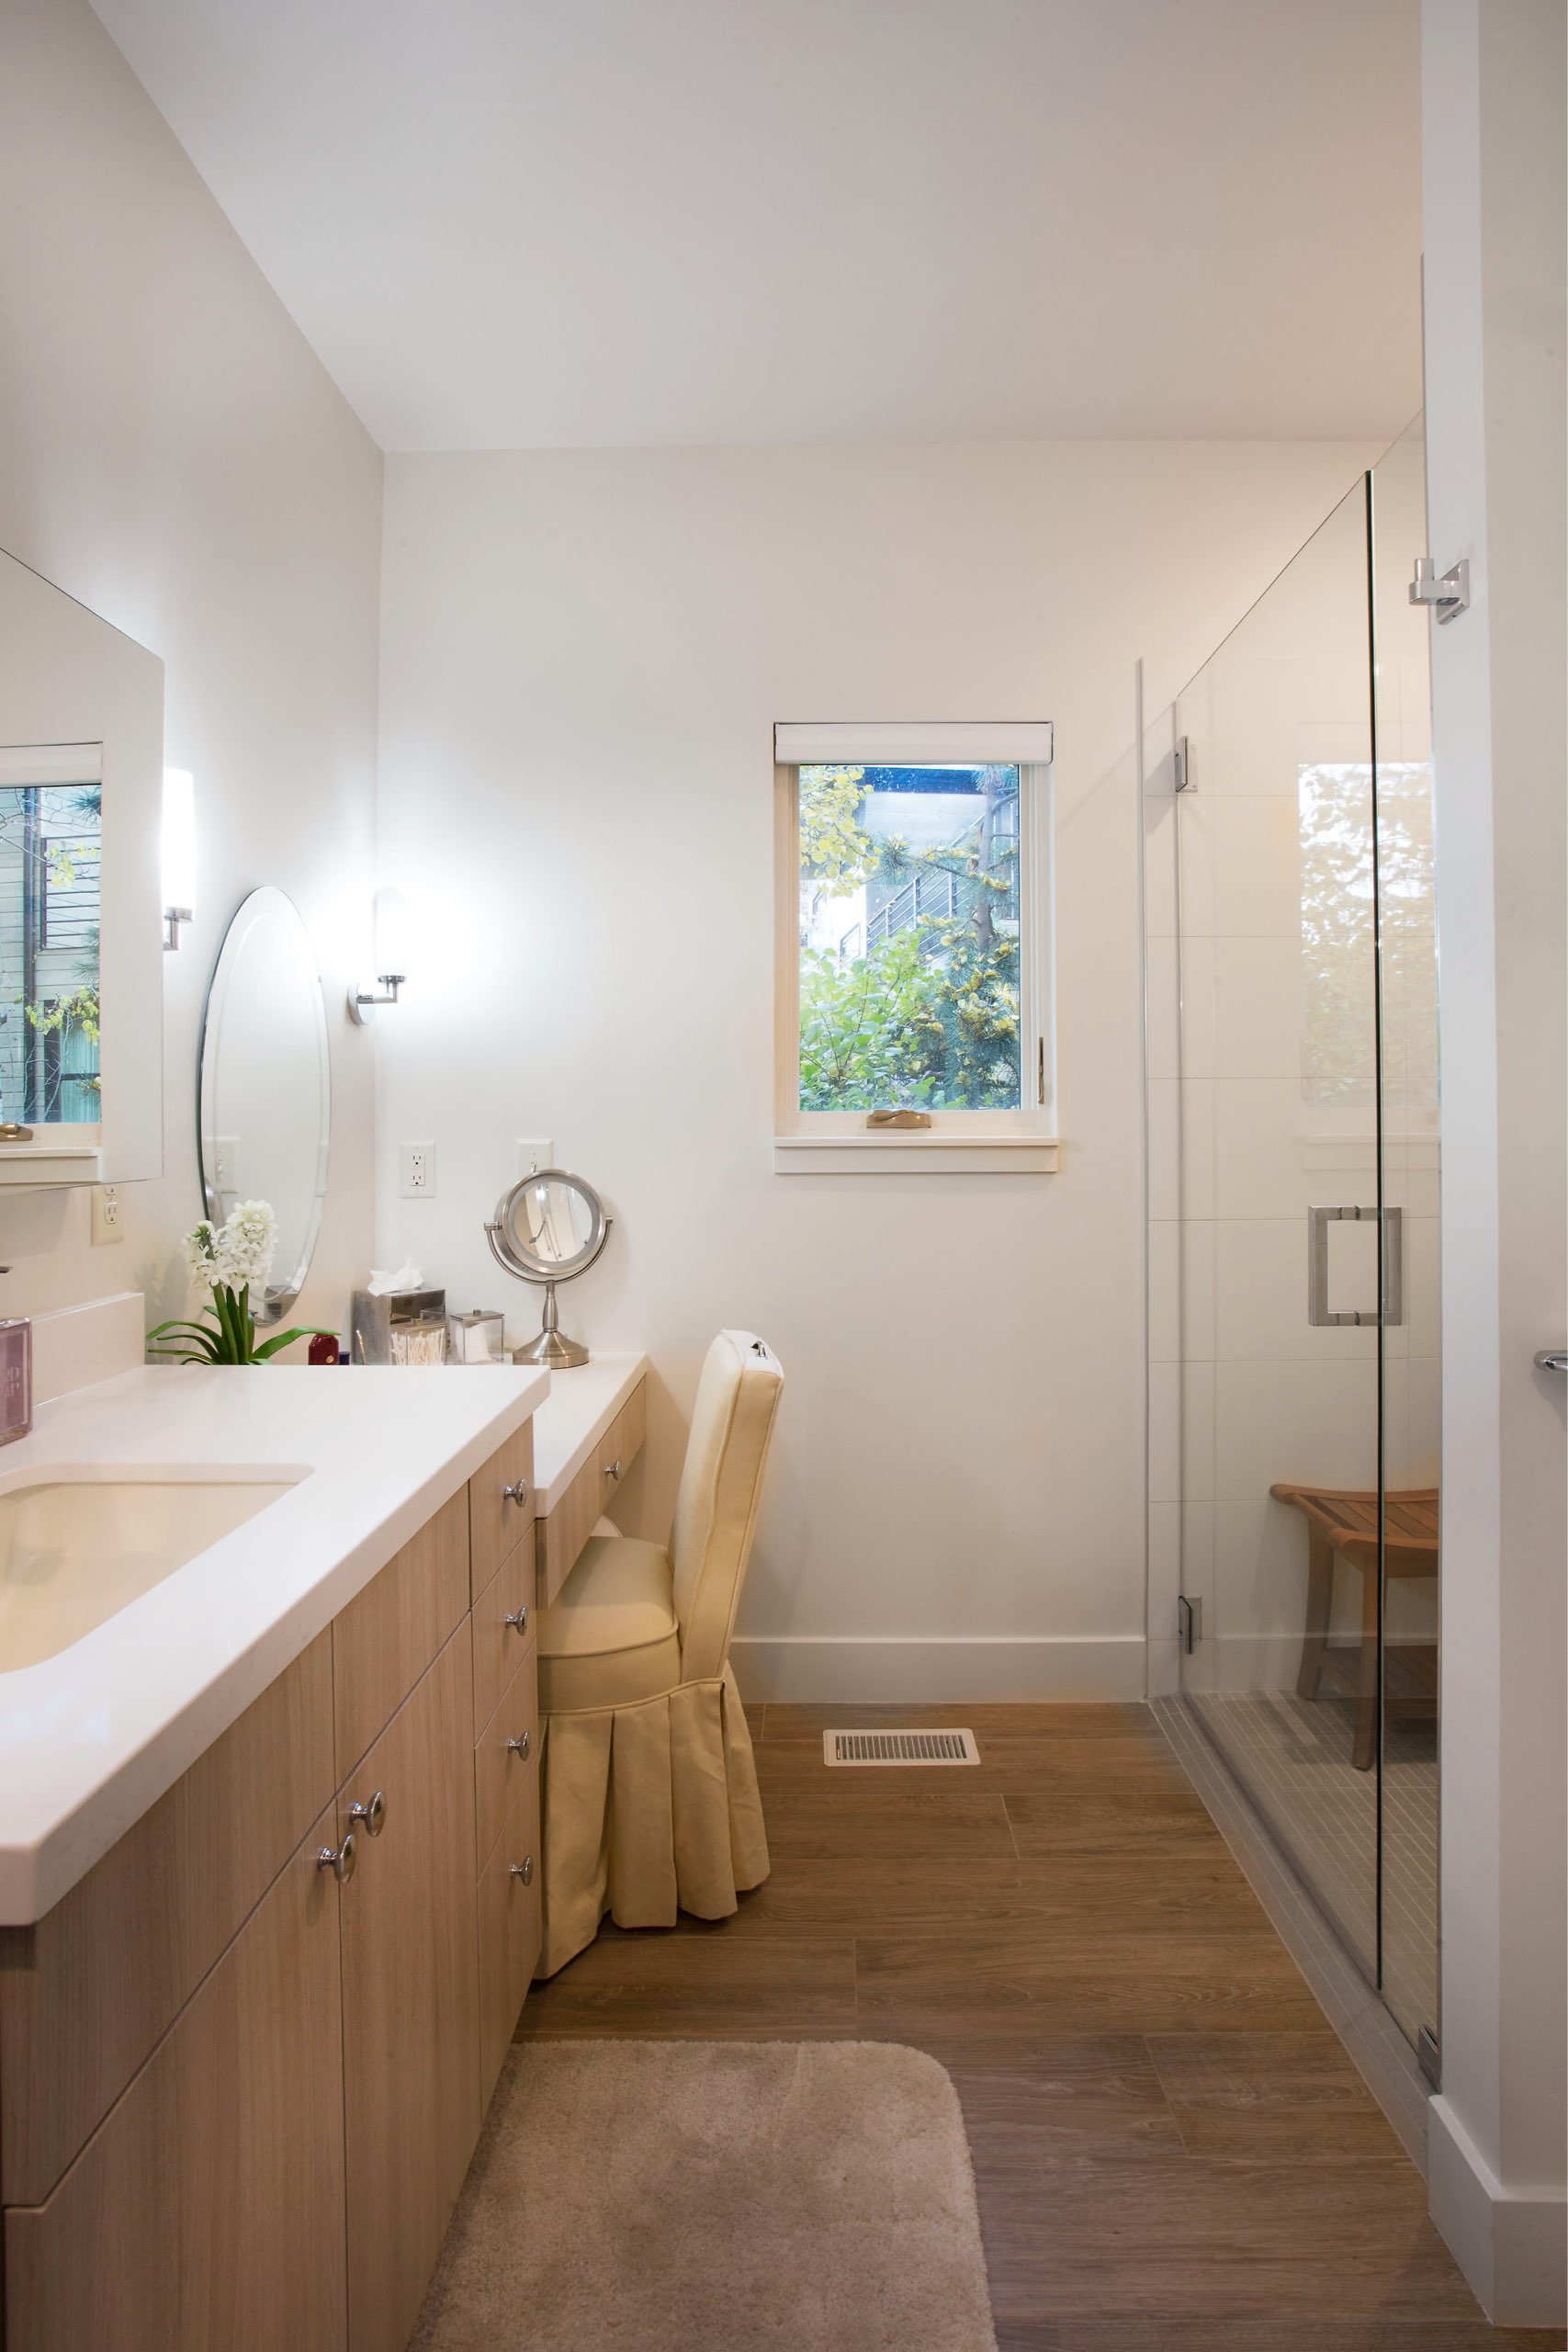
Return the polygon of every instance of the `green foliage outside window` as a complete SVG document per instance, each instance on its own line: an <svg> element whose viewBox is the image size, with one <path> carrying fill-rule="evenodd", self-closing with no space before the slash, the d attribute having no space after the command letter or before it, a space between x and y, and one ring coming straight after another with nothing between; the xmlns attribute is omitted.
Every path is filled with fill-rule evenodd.
<svg viewBox="0 0 1568 2352"><path fill-rule="evenodd" d="M1020 942L1016 834L999 831L997 820L1013 772L985 770L975 822L955 841L916 850L898 836L875 837L865 826L863 768L803 767L800 778L800 854L802 884L816 886L816 900L847 899L874 881L886 886L862 953L846 956L801 941L799 1099L802 1110L1016 1108L1020 1102ZM890 897L902 908L901 927L887 920Z"/></svg>

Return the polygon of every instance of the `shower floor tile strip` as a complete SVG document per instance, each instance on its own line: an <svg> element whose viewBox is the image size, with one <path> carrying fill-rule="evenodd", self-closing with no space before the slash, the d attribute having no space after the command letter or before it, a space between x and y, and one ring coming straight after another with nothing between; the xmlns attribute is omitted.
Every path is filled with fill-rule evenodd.
<svg viewBox="0 0 1568 2352"><path fill-rule="evenodd" d="M1373 1776L1353 1765L1354 1703L1347 1699L1302 1700L1292 1691L1191 1695L1190 1702L1301 1872L1371 1960L1375 1944L1376 1790ZM1384 1861L1384 1994L1389 2006L1412 2041L1421 2026L1437 2026L1438 1768L1434 1730L1393 1724L1385 1731L1383 1797Z"/></svg>
<svg viewBox="0 0 1568 2352"><path fill-rule="evenodd" d="M1283 1856L1270 1833L1182 1700L1156 1699L1151 1711L1187 1776L1224 1836L1226 1844L1414 2163L1425 2171L1427 2092L1410 2042Z"/></svg>

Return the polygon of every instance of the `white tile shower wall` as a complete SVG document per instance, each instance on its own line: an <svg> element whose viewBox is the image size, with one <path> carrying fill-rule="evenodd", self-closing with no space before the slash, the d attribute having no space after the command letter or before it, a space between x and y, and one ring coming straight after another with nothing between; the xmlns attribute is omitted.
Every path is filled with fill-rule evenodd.
<svg viewBox="0 0 1568 2352"><path fill-rule="evenodd" d="M164 659L168 759L197 775L199 881L197 921L165 963L165 1175L120 1191L128 1238L113 1252L90 1246L87 1193L10 1194L0 1204L1 1308L38 1314L133 1286L146 1293L151 1321L186 1306L178 1237L200 1213L194 1152L196 1056L203 997L225 922L242 895L263 881L281 885L299 904L322 964L331 1026L335 1116L327 1214L299 1319L337 1324L368 1260L372 1191L372 1045L339 1014L349 972L362 960L372 880L381 459L85 0L11 0L0 13L0 544Z"/></svg>
<svg viewBox="0 0 1568 2352"><path fill-rule="evenodd" d="M503 1304L518 1333L534 1327L537 1295L511 1290L486 1253L481 1222L511 1172L513 1136L540 1131L604 1190L617 1223L603 1261L563 1297L563 1315L594 1342L645 1346L654 1361L653 1416L639 1529L663 1534L701 1352L718 1324L750 1323L777 1345L790 1376L741 1629L757 1671L896 1697L918 1645L954 1693L991 1645L1040 1688L1143 1687L1145 1561L1137 789L1132 750L1134 658L1145 656L1149 697L1167 698L1355 472L1357 450L1085 445L534 453L389 460L380 836L388 879L407 884L427 933L403 1008L378 1028L381 1250L411 1253L462 1303ZM952 718L973 714L1055 720L1058 1035L1065 1168L1055 1178L784 1178L773 1174L773 721L783 717ZM425 1204L399 1199L390 1154L407 1133L438 1137L442 1193Z"/></svg>

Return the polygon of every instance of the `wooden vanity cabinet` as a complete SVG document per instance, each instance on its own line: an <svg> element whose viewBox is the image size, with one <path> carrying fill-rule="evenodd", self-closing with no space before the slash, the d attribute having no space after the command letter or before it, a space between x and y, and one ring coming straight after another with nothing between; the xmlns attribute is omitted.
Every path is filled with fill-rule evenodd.
<svg viewBox="0 0 1568 2352"><path fill-rule="evenodd" d="M505 1628L508 1560L533 1561L533 1515L513 1502L489 1518L482 1586L469 1541L472 1496L528 1477L525 1429L410 1542L288 1671L35 1928L0 1930L0 2189L5 2204L3 2352L404 2352L539 1952L537 1696L533 1636ZM483 1639L499 1710L529 1730L485 1799L492 1840L481 1853L476 1790L493 1763L476 1709L477 1649Z"/></svg>
<svg viewBox="0 0 1568 2352"><path fill-rule="evenodd" d="M402 2352L414 2324L480 2123L477 1918L473 1873L472 1668L469 1628L466 1618L352 1776L337 1799L337 1843L357 1829L355 1870L340 1894L347 2241L349 2352Z"/></svg>
<svg viewBox="0 0 1568 2352"><path fill-rule="evenodd" d="M343 2086L337 1887L316 1860L334 1824L326 1811L45 2203L6 2213L5 2342L9 2352L335 2352L345 2344Z"/></svg>

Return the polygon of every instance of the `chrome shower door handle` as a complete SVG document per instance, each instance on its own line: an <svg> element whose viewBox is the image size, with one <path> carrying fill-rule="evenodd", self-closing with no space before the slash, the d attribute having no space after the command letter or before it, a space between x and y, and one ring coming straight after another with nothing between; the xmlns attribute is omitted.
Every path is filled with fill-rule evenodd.
<svg viewBox="0 0 1568 2352"><path fill-rule="evenodd" d="M1385 1206L1382 1212L1379 1261L1380 1305L1376 1310L1332 1310L1328 1305L1328 1227L1335 1222L1378 1222L1380 1215L1377 1206L1338 1205L1308 1208L1308 1322L1314 1328L1350 1326L1398 1326L1404 1322L1403 1279L1404 1268L1403 1208L1396 1205Z"/></svg>

